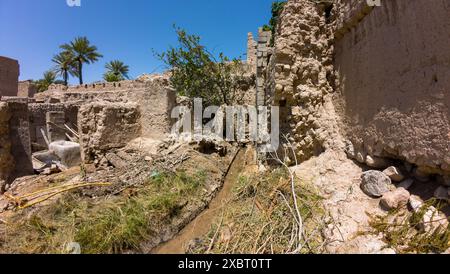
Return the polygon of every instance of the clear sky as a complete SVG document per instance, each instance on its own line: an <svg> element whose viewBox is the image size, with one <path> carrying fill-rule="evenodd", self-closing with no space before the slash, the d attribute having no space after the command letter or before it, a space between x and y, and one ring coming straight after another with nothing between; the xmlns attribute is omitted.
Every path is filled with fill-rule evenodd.
<svg viewBox="0 0 450 274"><path fill-rule="evenodd" d="M101 80L105 63L114 59L123 60L130 68L130 76L135 77L141 74L162 71L161 63L153 57L152 49L158 52L164 51L170 45L176 45L176 36L172 26L176 24L191 33L200 35L204 44L216 53L223 52L230 57L245 56L248 32L256 32L258 27L268 23L270 16L270 7L273 0L81 0L81 7L69 7L65 0L0 0L0 55L19 60L21 68L20 80L40 78L44 72L53 66L50 58L59 51L59 45L70 41L77 36L87 36L89 40L99 48L99 52L105 56L99 62L84 67L84 78L86 83ZM71 78L71 83L76 83L77 79Z"/></svg>

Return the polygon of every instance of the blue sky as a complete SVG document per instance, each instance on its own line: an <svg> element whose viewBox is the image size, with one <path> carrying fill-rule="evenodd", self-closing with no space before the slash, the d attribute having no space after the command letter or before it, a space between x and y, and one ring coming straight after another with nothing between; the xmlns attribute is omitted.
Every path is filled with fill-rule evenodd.
<svg viewBox="0 0 450 274"><path fill-rule="evenodd" d="M20 79L39 79L46 70L53 66L50 58L59 51L59 45L68 42L77 36L87 36L105 57L100 62L84 67L84 78L86 83L100 80L104 71L104 63L114 59L120 59L130 66L130 76L135 77L143 73L149 73L162 70L161 63L153 57L152 49L158 52L164 51L170 45L176 45L176 36L173 30L173 24L185 28L188 32L200 35L204 44L216 53L223 52L230 57L244 56L246 49L247 32L256 32L258 27L267 23L270 18L270 7L273 0L81 0L81 7L69 7L65 0L0 0L0 55L18 59L21 66ZM77 80L72 78L70 82L75 84Z"/></svg>

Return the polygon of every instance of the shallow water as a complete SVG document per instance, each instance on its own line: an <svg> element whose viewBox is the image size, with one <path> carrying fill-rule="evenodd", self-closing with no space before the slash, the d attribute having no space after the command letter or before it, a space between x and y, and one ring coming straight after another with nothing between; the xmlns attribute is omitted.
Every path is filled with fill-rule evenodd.
<svg viewBox="0 0 450 274"><path fill-rule="evenodd" d="M215 219L220 216L222 210L232 193L233 188L245 166L244 164L245 150L240 150L231 165L228 173L224 181L224 184L221 190L211 202L208 208L204 211L171 240L159 246L152 251L153 254L184 254L186 246L188 245L191 240L201 237L208 233Z"/></svg>

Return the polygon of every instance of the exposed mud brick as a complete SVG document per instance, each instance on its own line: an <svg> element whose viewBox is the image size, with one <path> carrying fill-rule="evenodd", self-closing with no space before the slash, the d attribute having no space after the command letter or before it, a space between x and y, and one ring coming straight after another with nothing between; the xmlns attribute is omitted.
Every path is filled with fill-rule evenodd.
<svg viewBox="0 0 450 274"><path fill-rule="evenodd" d="M344 147L344 143L338 132L337 122L331 94L333 90L329 79L332 72L332 34L325 15L324 6L307 0L292 0L287 2L280 17L274 47L274 52L269 62L269 66L267 70L267 104L280 106L280 121L281 131L293 139L293 145L299 161L304 161L315 155L322 153L325 149L337 147Z"/></svg>
<svg viewBox="0 0 450 274"><path fill-rule="evenodd" d="M11 116L7 103L0 102L0 193L1 191L14 168L14 162L11 153L11 144L9 132L9 123Z"/></svg>
<svg viewBox="0 0 450 274"><path fill-rule="evenodd" d="M78 116L78 126L80 134L80 138L82 158L85 163L90 163L104 155L110 150L124 147L132 140L140 136L141 132L140 120L141 115L136 104L126 103L118 103L102 102L98 103L89 104L81 106Z"/></svg>
<svg viewBox="0 0 450 274"><path fill-rule="evenodd" d="M29 118L28 111L28 103L8 102L9 110L11 114L11 118L9 122L9 126L11 145L11 152L14 159L15 164L15 168L13 174L14 178L28 175L33 174L33 169L31 157L32 153L31 149L30 136Z"/></svg>
<svg viewBox="0 0 450 274"><path fill-rule="evenodd" d="M33 98L34 94L38 93L37 92L37 86L30 80L26 80L28 81L20 81L18 84L18 92L17 96L20 97L24 97Z"/></svg>

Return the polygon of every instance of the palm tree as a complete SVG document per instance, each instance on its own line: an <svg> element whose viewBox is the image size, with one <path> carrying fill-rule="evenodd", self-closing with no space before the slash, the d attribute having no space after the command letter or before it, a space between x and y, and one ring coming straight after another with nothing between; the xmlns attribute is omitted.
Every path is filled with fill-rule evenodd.
<svg viewBox="0 0 450 274"><path fill-rule="evenodd" d="M115 77L114 79L124 80L125 79L129 79L128 72L129 74L129 66L124 64L122 61L117 60L113 60L106 64L105 67L107 71L104 76L109 75L114 75Z"/></svg>
<svg viewBox="0 0 450 274"><path fill-rule="evenodd" d="M118 82L124 80L119 76L118 76L115 74L108 72L103 75L103 79L107 82Z"/></svg>
<svg viewBox="0 0 450 274"><path fill-rule="evenodd" d="M61 49L72 53L74 57L74 60L77 66L77 71L80 85L83 84L83 78L82 71L84 63L88 64L96 62L100 58L104 56L97 52L97 46L91 45L89 40L85 37L78 37L68 44L61 45Z"/></svg>
<svg viewBox="0 0 450 274"><path fill-rule="evenodd" d="M36 83L38 91L39 92L47 91L50 85L55 83L56 79L56 75L55 72L50 70L51 71L47 71L43 74L43 78L37 81Z"/></svg>
<svg viewBox="0 0 450 274"><path fill-rule="evenodd" d="M68 86L68 82L69 74L73 76L78 77L78 72L76 67L74 64L74 57L72 52L68 51L64 51L54 56L52 60L56 65L54 71L57 76L61 76L63 79L64 85Z"/></svg>

